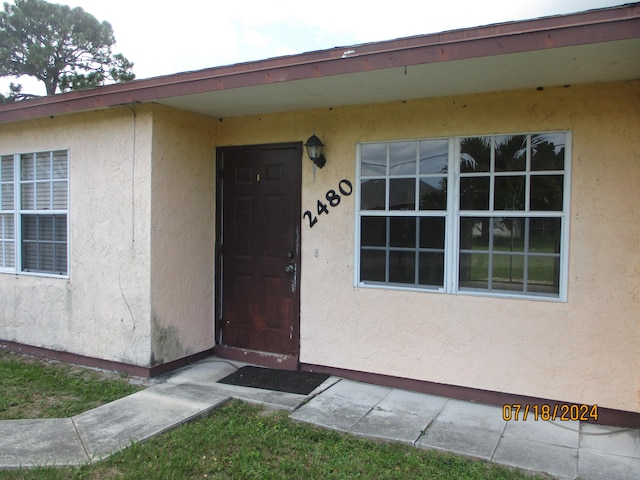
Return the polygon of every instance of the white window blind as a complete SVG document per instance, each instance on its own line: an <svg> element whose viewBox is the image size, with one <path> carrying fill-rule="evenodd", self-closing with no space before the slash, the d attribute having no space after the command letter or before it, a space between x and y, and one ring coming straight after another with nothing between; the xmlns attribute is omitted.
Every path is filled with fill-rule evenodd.
<svg viewBox="0 0 640 480"><path fill-rule="evenodd" d="M15 244L15 180L14 157L11 155L5 155L0 157L0 270L15 270L15 253L16 249Z"/></svg>
<svg viewBox="0 0 640 480"><path fill-rule="evenodd" d="M0 217L0 270L9 271L63 275L68 273L67 219L68 215L68 152L63 150L2 156L2 167L0 179L2 190Z"/></svg>

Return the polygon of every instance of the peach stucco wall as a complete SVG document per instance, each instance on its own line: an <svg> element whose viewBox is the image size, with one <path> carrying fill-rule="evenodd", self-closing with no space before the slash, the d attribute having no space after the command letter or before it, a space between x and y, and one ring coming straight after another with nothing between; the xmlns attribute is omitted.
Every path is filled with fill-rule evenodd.
<svg viewBox="0 0 640 480"><path fill-rule="evenodd" d="M210 349L213 345L214 293L214 226L215 214L214 191L215 152L213 119L184 113L178 110L154 106L153 139L151 253L151 291L152 303L151 330L152 364L160 364Z"/></svg>
<svg viewBox="0 0 640 480"><path fill-rule="evenodd" d="M153 366L207 350L213 346L214 182L215 151L213 132L214 120L158 106L136 106L86 114L73 115L3 126L0 130L1 154L68 149L70 158L69 244L70 262L68 278L22 275L0 274L0 339L39 347L141 366Z"/></svg>
<svg viewBox="0 0 640 480"><path fill-rule="evenodd" d="M150 354L149 336L150 296L150 257L151 119L150 112L142 107L136 116L128 107L87 114L64 116L0 126L0 152L4 154L69 149L69 247L70 251L69 278L49 278L40 276L0 274L0 339L93 357L139 365L147 365Z"/></svg>
<svg viewBox="0 0 640 480"><path fill-rule="evenodd" d="M302 220L301 307L300 362L552 399L598 404L604 407L640 412L640 136L640 82L506 92L216 120L157 106L135 106L0 126L0 154L62 149L70 150L70 278L0 274L0 339L142 366L169 361L213 347L215 192L215 146L305 141L314 129L326 145L327 166L314 172L305 154L302 177L302 211L315 209L316 203L343 178L355 182L356 142L479 134L571 130L573 139L568 286L567 302L483 297L354 287L354 195L345 198L312 228Z"/></svg>
<svg viewBox="0 0 640 480"><path fill-rule="evenodd" d="M573 131L568 289L568 302L496 298L354 287L354 196L346 197L311 229L305 219L302 225L301 307L301 362L552 399L598 404L604 407L640 412L640 162L640 81L623 83L552 88L433 99L222 120L217 125L217 145L255 144L306 140L314 128L326 145L327 165L313 176L311 161L304 161L302 184L302 211L315 209L316 202L344 178L355 181L355 147L357 142L460 135L568 130Z"/></svg>

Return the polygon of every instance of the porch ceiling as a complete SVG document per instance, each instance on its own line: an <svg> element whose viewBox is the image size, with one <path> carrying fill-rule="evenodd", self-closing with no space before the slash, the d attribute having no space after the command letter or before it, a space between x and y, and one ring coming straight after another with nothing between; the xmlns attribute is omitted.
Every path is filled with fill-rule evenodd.
<svg viewBox="0 0 640 480"><path fill-rule="evenodd" d="M495 91L640 79L640 38L592 45L585 45L415 65L287 81L185 95L157 100L158 103L215 117L227 117L394 101Z"/></svg>

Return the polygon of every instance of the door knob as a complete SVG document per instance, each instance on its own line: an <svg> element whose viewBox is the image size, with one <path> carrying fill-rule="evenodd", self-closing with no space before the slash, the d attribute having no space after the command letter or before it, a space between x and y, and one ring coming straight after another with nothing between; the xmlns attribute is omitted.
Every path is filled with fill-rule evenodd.
<svg viewBox="0 0 640 480"><path fill-rule="evenodd" d="M296 268L292 265L287 265L284 270L285 270L286 273L292 273L295 269Z"/></svg>

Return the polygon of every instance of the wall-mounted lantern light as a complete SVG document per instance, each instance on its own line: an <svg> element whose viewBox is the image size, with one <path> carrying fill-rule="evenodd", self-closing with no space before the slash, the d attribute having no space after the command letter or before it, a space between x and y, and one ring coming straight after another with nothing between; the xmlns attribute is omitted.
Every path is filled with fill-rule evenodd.
<svg viewBox="0 0 640 480"><path fill-rule="evenodd" d="M320 139L314 134L306 141L305 145L308 155L310 159L317 167L321 168L325 165L326 161L325 157L322 153L322 149L324 146Z"/></svg>

